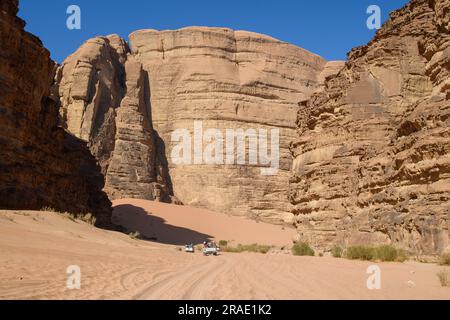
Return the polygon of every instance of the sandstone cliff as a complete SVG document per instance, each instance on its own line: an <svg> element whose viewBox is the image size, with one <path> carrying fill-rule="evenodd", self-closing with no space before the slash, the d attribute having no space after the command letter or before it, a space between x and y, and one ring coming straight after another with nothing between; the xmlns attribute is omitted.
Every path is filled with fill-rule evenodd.
<svg viewBox="0 0 450 320"><path fill-rule="evenodd" d="M192 132L194 120L202 120L203 131L215 127L223 132L227 129L280 129L280 171L274 176L261 176L260 165L249 166L229 165L225 166L199 165L174 165L168 153L170 173L175 194L183 203L238 215L249 215L255 218L275 222L291 220L290 205L286 200L289 172L292 163L288 147L295 134L295 116L298 110L297 101L308 98L319 85L319 74L325 69L326 61L320 57L300 48L263 35L248 32L219 28L192 27L173 31L140 30L130 35L130 46L137 59L141 61L150 78L153 124L170 151L174 148L169 135L176 129L185 128ZM247 154L252 151L248 145Z"/></svg>
<svg viewBox="0 0 450 320"><path fill-rule="evenodd" d="M49 57L49 53L42 45L39 39L24 31L25 22L16 16L18 9L18 0L0 0L0 151L0 207L6 209L29 209L38 210L44 207L51 207L57 210L79 214L91 212L97 216L97 226L110 227L111 204L106 195L102 190L104 183L95 159L90 153L85 143L66 132L58 126L58 98L51 93L55 70L55 64Z"/></svg>
<svg viewBox="0 0 450 320"><path fill-rule="evenodd" d="M450 205L450 86L449 78L450 58L450 0L414 0L401 10L396 11L368 45L352 50L344 69L326 81L324 91L303 102L297 120L299 136L290 148L295 159L291 184L290 200L294 206L295 222L299 231L298 240L307 241L317 247L329 249L334 245L392 243L418 253L439 253L449 249Z"/></svg>
<svg viewBox="0 0 450 320"><path fill-rule="evenodd" d="M23 30L24 22L17 18L17 1L1 1L0 96L0 144L1 150L0 205L7 208L39 208L43 205L74 212L97 212L101 224L109 224L110 204L101 188L113 199L129 197L163 201L180 201L186 204L277 223L293 222L299 230L297 238L325 251L336 245L391 243L417 253L439 253L449 250L450 206L450 136L449 132L450 96L450 2L446 0L412 0L410 4L395 12L370 43L350 51L347 63L329 62L307 51L264 35L221 28L191 27L173 31L140 30L131 34L129 43L115 35L90 39L56 70L56 85L52 86L55 67L39 40ZM274 176L261 175L264 164L181 164L172 162L171 153L176 144L170 135L178 129L193 131L194 121L201 121L204 131L211 128L224 132L228 129L280 129L280 171ZM246 155L259 152L254 145L247 144ZM105 186L95 159L106 179ZM201 141L201 147L208 147L207 141Z"/></svg>
<svg viewBox="0 0 450 320"><path fill-rule="evenodd" d="M325 77L339 70L341 63L327 63L324 59L305 50L263 35L221 28L191 27L173 31L139 30L130 35L130 52L127 58L113 52L118 51L111 44L111 37L91 39L63 63L60 90L67 127L74 134L90 142L94 154L100 161L107 178L106 189L112 198L126 197L157 198L161 195L175 195L182 203L238 215L247 215L273 222L292 221L291 206L286 200L292 159L289 150L289 144L295 137L295 119L299 108L297 102L309 98L313 92L321 89ZM280 172L274 176L261 176L261 165L232 165L174 164L170 154L175 144L171 140L171 134L178 129L193 131L194 121L202 121L203 129L215 128L223 132L227 129L280 129ZM113 134L119 124L130 129L124 138L122 133ZM133 89L132 97L126 98L124 86L138 87L140 92ZM131 71L124 70L121 60L132 59ZM126 52L126 45L114 36L115 43L120 43L121 53ZM105 114L116 114L116 120L110 122ZM104 87L105 98L100 97L99 88ZM247 155L253 150L254 146L247 146ZM100 151L96 145L108 146ZM131 183L136 186L132 191L128 187ZM109 97L125 97L121 105L120 99ZM139 71L139 62L144 70ZM128 106L133 99L133 107Z"/></svg>
<svg viewBox="0 0 450 320"><path fill-rule="evenodd" d="M106 179L105 190L111 199L130 198L140 198L152 200L171 201L170 179L166 178L167 166L160 155L164 152L157 148L159 138L152 128L148 75L130 53L127 43L116 35L90 39L65 61L59 69L57 78L59 97L62 105L61 112L62 125L76 136L88 142L91 152L99 162Z"/></svg>
<svg viewBox="0 0 450 320"><path fill-rule="evenodd" d="M130 197L138 198L163 200L165 196L170 194L169 190L165 188L164 174L157 165L158 153L155 134L152 129L151 112L148 97L148 77L141 64L131 55L125 63L126 83L126 93L117 111L115 145L110 164L107 171L106 188L107 192L115 199Z"/></svg>

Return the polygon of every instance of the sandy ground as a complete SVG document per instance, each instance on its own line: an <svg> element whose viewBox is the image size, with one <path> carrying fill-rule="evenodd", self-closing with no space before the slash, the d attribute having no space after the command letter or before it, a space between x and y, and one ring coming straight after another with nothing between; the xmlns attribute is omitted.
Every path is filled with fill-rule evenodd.
<svg viewBox="0 0 450 320"><path fill-rule="evenodd" d="M178 251L176 245L134 240L127 235L97 229L82 222L77 222L53 213L0 211L0 299L450 299L450 288L442 288L435 273L444 267L413 262L399 263L380 263L382 284L381 290L367 290L367 267L373 263L323 257L296 257L284 254L254 254L246 253L232 254L224 253L217 257L203 257L200 253L190 254ZM229 221L225 226L233 226L233 230L217 230L213 223L209 228L200 221L197 231L194 218L186 219L187 225L170 225L170 228L181 228L221 238L232 238L238 241L263 242L250 236L260 226L268 239L274 240L272 230L276 236L280 229L272 229L262 224L255 224L249 234L241 233L241 227L232 223L243 223L240 218L217 217L218 221ZM69 265L78 265L81 269L81 290L69 290L66 286L67 277L66 270ZM144 211L152 209L154 218L164 216L168 223L180 222L185 220L172 220L171 216L179 207L167 213L156 212L156 204L146 204ZM176 242L184 239L165 238L156 231L158 237L167 242ZM120 219L125 213L121 212L115 218ZM128 203L136 208L139 203Z"/></svg>
<svg viewBox="0 0 450 320"><path fill-rule="evenodd" d="M129 230L137 231L146 237L156 239L161 243L179 245L184 245L189 243L200 244L207 240L225 240L232 244L251 244L255 243L269 245L282 246L291 244L295 231L291 228L278 226L238 217L186 206L179 206L143 200L131 199L113 201L114 209L113 221L117 224L124 226Z"/></svg>

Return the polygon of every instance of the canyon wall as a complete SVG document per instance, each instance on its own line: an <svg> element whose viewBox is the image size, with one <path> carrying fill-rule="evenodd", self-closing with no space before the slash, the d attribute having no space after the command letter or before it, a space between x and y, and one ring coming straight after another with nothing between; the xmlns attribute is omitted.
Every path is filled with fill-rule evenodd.
<svg viewBox="0 0 450 320"><path fill-rule="evenodd" d="M338 71L344 63L330 62L305 50L263 35L221 28L191 27L173 31L139 30L130 35L130 51L117 36L91 39L66 60L60 70L60 94L64 112L63 119L70 131L89 142L106 175L106 190L112 198L129 197L151 199L174 198L185 204L238 215L242 215L273 222L292 222L291 206L287 199L292 161L288 146L296 134L296 115L299 109L298 101L306 99L322 88L325 77ZM178 142L172 142L172 133L181 128L193 133L194 121L201 121L204 133L210 128L219 129L224 135L227 129L260 130L278 129L280 138L280 169L275 176L263 176L260 171L266 164L250 164L248 157L257 147L248 143L246 147L246 165L239 165L236 159L226 165L198 163L174 163L171 155ZM129 98L120 103L131 80L136 86L137 72L141 77L137 86L144 93L133 92L133 113L127 114ZM121 121L123 130L130 128L126 135L115 133ZM132 60L132 70L126 71L126 60ZM134 190L129 190L128 184L140 185ZM225 147L219 151L225 160ZM207 148L208 142L203 140L202 147Z"/></svg>
<svg viewBox="0 0 450 320"><path fill-rule="evenodd" d="M376 36L368 45L353 49L343 70L325 82L323 91L300 103L301 108L297 116L298 136L291 146L294 161L290 195L296 225L299 232L297 240L310 242L313 246L327 250L336 245L345 246L357 244L391 243L419 254L441 253L449 250L450 206L450 26L450 0L414 0L403 8L391 14L391 19L377 32Z"/></svg>
<svg viewBox="0 0 450 320"><path fill-rule="evenodd" d="M139 198L170 202L172 193L164 151L159 144L159 138L152 127L150 93L147 73L143 69L140 63L130 53L127 43L115 34L110 36L91 39L86 42L59 67L57 78L59 98L62 105L60 112L62 125L74 135L88 142L91 151L98 161L106 178L105 190L111 199L130 198Z"/></svg>
<svg viewBox="0 0 450 320"><path fill-rule="evenodd" d="M139 30L130 35L129 43L115 35L90 39L57 68L38 38L24 31L24 22L17 17L17 0L1 0L0 89L0 207L10 209L39 209L45 206L76 213L95 212L99 226L110 226L111 204L102 189L113 199L136 198L180 203L276 223L294 223L298 230L297 241L304 241L321 250L358 244L390 243L419 254L441 253L449 250L450 206L450 79L450 0L413 0L402 9L395 11L369 44L352 50L346 63L331 62L300 48L260 34L223 28L192 27L171 31ZM272 129L279 130L280 169L273 175L263 175L261 169L267 169L267 163L249 163L249 154L255 154L261 161L260 145L247 142L245 149L246 165L237 163L237 147L232 145L233 159L225 164L205 164L203 153L196 163L194 123L201 124L204 134L215 128L219 133L199 141L201 151L212 150L216 159L227 159L226 130L264 130L270 135ZM190 133L189 163L175 162L171 155L181 142L172 140L172 134L181 130ZM220 142L211 148L213 138Z"/></svg>
<svg viewBox="0 0 450 320"><path fill-rule="evenodd" d="M44 207L51 207L59 211L65 211L77 214L92 213L96 216L98 226L110 228L111 204L103 190L104 179L94 157L90 153L85 142L69 134L58 126L59 100L52 89L56 66L38 38L24 31L25 22L16 16L18 11L18 0L1 0L0 5L0 156L0 208L5 209L25 209L38 210Z"/></svg>

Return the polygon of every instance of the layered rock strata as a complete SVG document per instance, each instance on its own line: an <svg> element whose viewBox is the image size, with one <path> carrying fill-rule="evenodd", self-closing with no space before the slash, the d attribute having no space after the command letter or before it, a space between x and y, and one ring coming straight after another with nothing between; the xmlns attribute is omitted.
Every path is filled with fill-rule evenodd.
<svg viewBox="0 0 450 320"><path fill-rule="evenodd" d="M93 213L96 217L98 226L111 228L111 204L103 190L104 179L94 157L90 153L85 142L68 133L58 126L59 112L58 98L51 93L55 72L55 63L49 58L49 53L38 38L24 31L25 22L16 16L18 11L18 0L1 0L0 5L0 151L0 207L4 209L28 209L37 210L47 207L76 214Z"/></svg>
<svg viewBox="0 0 450 320"><path fill-rule="evenodd" d="M101 163L107 178L106 189L113 198L129 196L150 199L163 195L176 196L182 203L238 215L245 215L275 222L292 221L291 206L286 200L292 160L289 151L289 143L295 136L295 119L299 108L297 102L308 98L314 92L320 89L326 76L337 71L342 64L328 63L322 58L305 50L263 35L221 28L192 27L174 31L139 30L130 35L130 52L127 57L123 53L128 51L124 42L114 37L97 38L89 41L62 65L60 94L64 109L63 117L70 131L91 143L91 149ZM203 133L210 129L217 129L223 134L228 130L268 129L270 155L270 129L279 129L280 155L278 174L271 176L260 175L265 164L249 162L249 155L259 147L247 142L245 166L236 161L211 164L195 161L192 148L192 163L179 163L172 159L172 152L178 142L172 142L172 134L178 130L186 130L193 134L195 120L202 125ZM135 85L138 72L143 78L137 80L141 95L133 89L133 113L127 114L130 100L125 93L130 81ZM132 60L130 73L123 66L126 59ZM106 98L101 98L99 87L105 88ZM127 189L127 182L136 185L135 191ZM130 128L126 139L122 137L125 127ZM209 143L204 139L201 143L203 152ZM122 127L122 133L114 133L120 122ZM216 151L225 158L225 147ZM107 121L109 112L115 120ZM100 151L96 145L108 146ZM113 54L117 47L121 48L120 53ZM117 186L113 186L118 180L123 181ZM140 62L143 71L138 71ZM113 98L122 96L124 100Z"/></svg>
<svg viewBox="0 0 450 320"><path fill-rule="evenodd" d="M75 53L68 57L58 70L57 80L59 97L62 105L61 112L61 120L63 125L76 136L88 142L91 152L99 162L106 179L105 190L112 199L127 198L139 198L163 201L171 201L170 180L167 176L167 165L157 148L159 139L152 127L150 93L147 73L143 70L141 65L130 53L127 42L115 35L88 40Z"/></svg>
<svg viewBox="0 0 450 320"><path fill-rule="evenodd" d="M308 241L315 246L326 250L335 245L347 246L357 244L391 243L419 254L441 253L449 249L450 207L450 97L449 75L450 62L450 0L414 0L403 8L391 14L391 18L368 45L353 49L343 70L325 82L324 91L303 102L297 119L298 137L291 147L294 160L290 197L299 233L298 240Z"/></svg>

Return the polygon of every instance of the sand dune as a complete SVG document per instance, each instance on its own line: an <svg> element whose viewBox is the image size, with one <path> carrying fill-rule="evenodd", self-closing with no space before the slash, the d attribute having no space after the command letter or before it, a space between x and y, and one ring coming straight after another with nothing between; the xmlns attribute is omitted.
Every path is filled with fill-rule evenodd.
<svg viewBox="0 0 450 320"><path fill-rule="evenodd" d="M124 234L97 229L83 222L76 222L54 213L0 211L0 299L450 299L450 288L441 288L435 272L443 268L435 265L412 262L379 264L382 271L382 289L373 291L366 289L366 269L372 263L330 258L298 257L282 254L252 254L248 253L232 254L224 253L217 257L203 257L200 253L190 254L178 251L174 245L134 240ZM204 234L226 238L230 237L243 242L248 239L254 242L260 240L241 235L240 226L235 226L236 234L220 233L225 231L200 226L200 231L188 229ZM81 269L81 290L69 290L66 286L67 277L66 270L69 265L78 265ZM152 204L147 209L152 211L155 217L168 219L165 223L176 223L169 215L158 212ZM193 219L187 219L186 224L173 225L169 228L193 228ZM183 240L172 236L164 237L152 228L165 242L175 242ZM130 205L136 206L140 203L133 201Z"/></svg>
<svg viewBox="0 0 450 320"><path fill-rule="evenodd" d="M291 244L295 231L291 228L278 226L229 215L212 212L208 210L135 199L114 200L114 222L125 227L130 230L138 231L146 237L156 239L159 243L182 245L189 243L199 244L208 239L226 240L232 243L252 244L253 243L282 246Z"/></svg>

